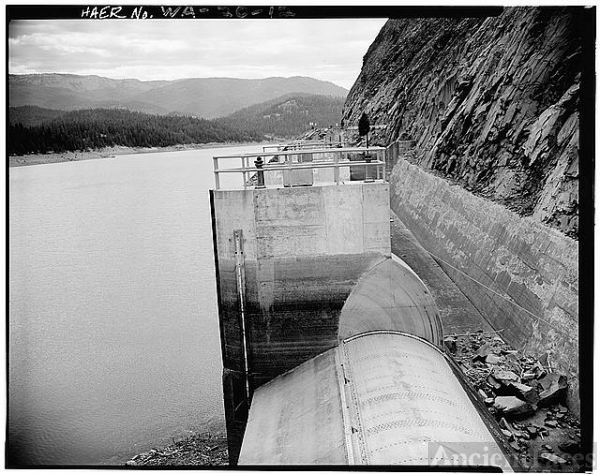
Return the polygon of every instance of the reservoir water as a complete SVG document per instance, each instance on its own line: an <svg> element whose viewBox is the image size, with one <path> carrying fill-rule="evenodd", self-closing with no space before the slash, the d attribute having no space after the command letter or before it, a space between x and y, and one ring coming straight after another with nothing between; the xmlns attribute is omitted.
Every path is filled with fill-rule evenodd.
<svg viewBox="0 0 600 474"><path fill-rule="evenodd" d="M120 465L133 455L205 429L224 429L221 377L221 361L208 189L214 186L211 156L258 151L260 146L253 146L120 156L116 158L23 167L9 169L9 356L8 449L13 462L35 465Z"/></svg>

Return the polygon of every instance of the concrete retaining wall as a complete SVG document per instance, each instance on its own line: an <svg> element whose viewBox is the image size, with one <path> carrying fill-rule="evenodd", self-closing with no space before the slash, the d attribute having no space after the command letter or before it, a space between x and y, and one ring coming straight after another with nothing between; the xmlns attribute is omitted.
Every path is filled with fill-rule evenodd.
<svg viewBox="0 0 600 474"><path fill-rule="evenodd" d="M570 384L569 405L575 412L579 412L578 313L578 246L577 242L528 218L522 218L497 204L474 195L399 158L393 169L390 179L392 209L419 241L424 248L429 251L475 306L496 330L502 330L502 336L513 346L537 357L547 355L549 365L569 375Z"/></svg>

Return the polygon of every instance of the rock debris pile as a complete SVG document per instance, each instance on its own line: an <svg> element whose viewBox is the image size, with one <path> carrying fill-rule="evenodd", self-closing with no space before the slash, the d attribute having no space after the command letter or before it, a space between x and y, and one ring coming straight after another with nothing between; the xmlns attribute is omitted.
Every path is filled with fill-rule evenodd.
<svg viewBox="0 0 600 474"><path fill-rule="evenodd" d="M525 468L529 469L534 464L545 469L569 472L577 470L581 461L577 455L581 452L579 422L564 404L568 383L567 378L562 374L554 372L543 358L537 360L512 348L499 336L478 333L445 336L444 342L447 350L463 371L467 380L499 423L501 431Z"/></svg>
<svg viewBox="0 0 600 474"><path fill-rule="evenodd" d="M213 436L209 434L195 435L180 441L175 442L161 450L151 449L150 451L135 456L125 464L128 466L135 467L162 466L228 466L228 458L227 441L225 435Z"/></svg>

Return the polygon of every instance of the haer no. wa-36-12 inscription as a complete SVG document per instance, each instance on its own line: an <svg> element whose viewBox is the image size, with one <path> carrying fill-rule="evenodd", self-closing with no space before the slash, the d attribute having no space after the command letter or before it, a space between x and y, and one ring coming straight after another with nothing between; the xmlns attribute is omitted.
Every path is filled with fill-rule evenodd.
<svg viewBox="0 0 600 474"><path fill-rule="evenodd" d="M161 6L107 6L102 7L88 6L81 9L81 18L90 19L141 19L180 18L236 18L240 19L247 18L288 18L295 17L296 13L289 7L285 6L270 7L244 6L225 6L209 7L187 6L171 6L167 7Z"/></svg>

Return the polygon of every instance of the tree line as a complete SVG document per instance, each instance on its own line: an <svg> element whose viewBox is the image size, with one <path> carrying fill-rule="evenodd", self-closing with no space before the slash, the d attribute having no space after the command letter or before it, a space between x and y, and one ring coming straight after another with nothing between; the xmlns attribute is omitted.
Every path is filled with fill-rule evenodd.
<svg viewBox="0 0 600 474"><path fill-rule="evenodd" d="M165 116L153 115L121 109L89 109L66 112L46 122L28 125L10 120L7 132L7 150L10 155L21 155L35 153L78 151L114 146L145 147L161 147L197 143L261 141L264 137L259 132L248 129L240 130L216 121L183 116Z"/></svg>
<svg viewBox="0 0 600 474"><path fill-rule="evenodd" d="M336 97L308 94L291 94L279 98L248 107L223 118L215 119L217 123L249 132L256 132L266 135L272 135L283 138L293 138L307 131L313 125L318 128L326 128L341 123L342 111L345 99Z"/></svg>

